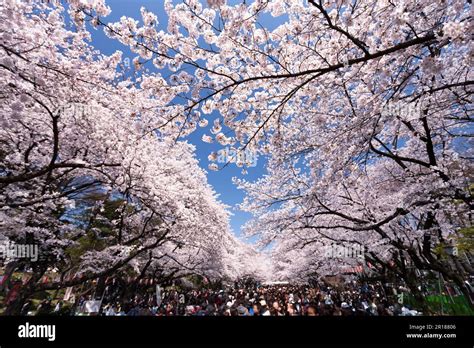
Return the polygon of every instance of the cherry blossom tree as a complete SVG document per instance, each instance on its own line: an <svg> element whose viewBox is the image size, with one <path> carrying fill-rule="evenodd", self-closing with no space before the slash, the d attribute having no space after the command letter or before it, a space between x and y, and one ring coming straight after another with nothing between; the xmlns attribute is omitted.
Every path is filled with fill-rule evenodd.
<svg viewBox="0 0 474 348"><path fill-rule="evenodd" d="M206 175L193 155L194 147L185 142L170 140L164 132L155 132L155 122L161 118L161 111L174 97L173 88L158 76L141 75L133 81L120 72L121 52L106 57L91 48L89 33L71 3L67 10L58 2L24 2L8 1L1 6L1 54L0 59L2 120L0 154L0 217L1 237L20 244L34 244L40 247L40 260L36 262L24 259L7 262L8 274L21 269L31 275L15 300L9 304L6 314L17 313L25 300L35 292L77 285L93 279L124 273L141 275L151 273L159 279L173 275L180 276L188 271L212 272L214 265L205 262L212 256L223 257L219 249L225 238L232 238L226 209L206 181ZM94 2L94 11L105 16L109 11L103 2ZM54 270L60 277L49 283L41 282L43 275ZM68 16L74 19L74 25L67 20ZM160 98L154 97L159 88Z"/></svg>
<svg viewBox="0 0 474 348"><path fill-rule="evenodd" d="M462 236L463 229L472 225L472 171L470 166L472 129L472 4L465 0L392 2L388 1L259 0L231 5L224 1L165 1L164 8L168 17L167 30L161 29L156 15L142 7L140 20L123 16L117 23L107 23L110 10L103 0L74 1L66 6L75 30L66 29L63 19L65 9L60 5L31 5L8 2L2 9L2 105L8 115L2 130L2 200L7 203L3 212L13 234L26 226L32 235L41 233L60 255L65 240L55 230L81 235L83 229L52 216L71 202L70 195L97 186L125 201L116 230L130 238L147 238L139 250L115 240L108 248L85 253L84 272L107 271L101 262L120 252L125 265L132 254L137 272L157 270L185 263L202 272L223 269L234 275L242 274L237 263L241 255L253 254L234 241L222 245L236 245L238 252L218 250L210 236L226 240L225 215L183 139L198 127L210 128L201 140L218 143L234 152L268 156L267 174L255 182L235 181L248 194L241 207L256 216L247 226L247 234L259 236L263 246L273 246L272 263L257 272L277 272L282 279L341 272L340 266L356 266L360 261L325 257L328 246L362 246L364 262L370 262L377 271L394 273L416 293L418 272L435 273L455 282L467 296L471 296L464 282L472 271L470 250L459 254L450 252ZM90 26L103 29L107 36L129 47L134 54L133 67L138 72L129 79L119 73L120 52L107 58L93 51L88 44ZM80 117L65 106L74 104L93 108ZM253 158L240 155L237 166L248 167ZM209 163L210 170L220 170L217 163ZM143 228L124 228L126 222ZM27 214L34 214L35 223L31 224ZM214 152L208 158L212 162L218 158Z"/></svg>
<svg viewBox="0 0 474 348"><path fill-rule="evenodd" d="M268 174L255 183L236 181L249 195L242 206L257 216L247 229L261 236L265 243L299 239L302 247L317 243L324 247L330 242L360 243L366 247L367 258L386 268L396 259L400 277L412 279L404 265L408 262L420 271L437 272L454 281L465 291L466 270L459 267L461 256L440 257L436 250L456 243L461 228L471 224L472 197L468 187L471 182L469 140L471 135L472 77L471 3L464 1L415 1L395 3L388 1L257 1L229 5L222 1L210 1L207 7L197 0L186 0L175 5L170 1L164 2L168 18L168 31L157 30L156 16L142 9L142 22L124 17L120 22L107 24L94 11L82 10L87 19L103 25L106 34L131 47L141 65L149 64L174 72L169 82L184 89L176 96L187 103L178 113L170 109L158 130L174 122L179 128L178 136L200 124L207 127L206 115L217 111L220 116L203 140L268 155ZM278 19L275 29L263 24L271 16ZM213 162L210 169L219 169ZM300 262L302 269L309 263Z"/></svg>

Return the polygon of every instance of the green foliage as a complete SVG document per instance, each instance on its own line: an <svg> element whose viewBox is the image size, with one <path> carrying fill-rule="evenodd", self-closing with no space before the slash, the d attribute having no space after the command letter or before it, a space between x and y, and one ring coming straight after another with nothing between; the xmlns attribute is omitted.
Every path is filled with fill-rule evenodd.
<svg viewBox="0 0 474 348"><path fill-rule="evenodd" d="M67 249L66 253L75 265L79 262L82 255L91 250L100 251L110 245L110 240L116 237L116 230L112 222L120 218L125 200L121 199L112 199L108 196L98 193L91 193L82 199L83 205L81 212L83 222L87 220L89 225L85 226L86 233L78 239L73 247ZM96 203L102 203L102 209L98 210L95 206Z"/></svg>
<svg viewBox="0 0 474 348"><path fill-rule="evenodd" d="M457 240L458 251L470 252L474 252L474 227L472 226L468 226L470 227L462 228L459 232L459 237Z"/></svg>
<svg viewBox="0 0 474 348"><path fill-rule="evenodd" d="M474 229L473 225L468 227L462 228L458 231L456 236L454 240L454 244L456 248L458 253L470 252L470 253L474 252ZM441 258L444 259L449 256L447 250L453 246L447 243L439 243L433 248L433 252Z"/></svg>

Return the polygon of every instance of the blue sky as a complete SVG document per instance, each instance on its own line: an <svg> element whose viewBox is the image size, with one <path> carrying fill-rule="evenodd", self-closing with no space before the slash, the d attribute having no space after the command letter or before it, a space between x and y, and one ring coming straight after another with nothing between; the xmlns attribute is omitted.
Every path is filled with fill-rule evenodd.
<svg viewBox="0 0 474 348"><path fill-rule="evenodd" d="M196 155L199 160L201 167L207 170L208 174L208 181L219 195L219 199L226 204L232 207L231 226L235 234L241 236L240 229L243 224L251 218L250 214L237 209L236 204L241 203L245 194L231 182L233 177L245 178L252 181L261 176L264 172L265 159L260 157L256 166L247 169L248 173L242 176L241 169L232 164L216 172L207 169L209 163L207 157L212 151L217 151L223 148L221 145L215 143L211 144L204 143L201 138L204 133L210 134L209 130L213 121L218 115L214 113L210 115L209 122L209 126L205 128L199 128L192 134L186 138L189 142L196 146ZM141 20L140 9L142 6L157 15L160 23L159 27L166 31L167 20L163 5L163 1L151 0L110 0L106 2L112 8L112 13L107 17L101 20L105 22L118 22L121 16L126 16ZM104 54L109 55L118 50L122 51L124 59L128 57L132 60L135 56L130 50L119 42L111 39L106 36L101 28L95 30L91 28L92 40L92 44Z"/></svg>

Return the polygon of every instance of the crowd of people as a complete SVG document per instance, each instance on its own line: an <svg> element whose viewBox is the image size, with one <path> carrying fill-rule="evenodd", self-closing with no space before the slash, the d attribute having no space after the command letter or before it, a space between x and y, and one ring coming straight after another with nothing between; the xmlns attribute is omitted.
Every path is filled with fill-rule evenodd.
<svg viewBox="0 0 474 348"><path fill-rule="evenodd" d="M162 292L159 297L152 293L144 294L138 294L128 301L122 302L103 300L98 311L92 315L117 316L412 316L421 314L407 305L399 304L396 297L391 294L387 294L382 285L352 282L344 285L335 287L327 284L307 285L291 285L287 284L271 285L258 285L246 286L238 285L218 290L204 289L189 289L185 291L172 288ZM84 315L86 302L92 300L87 297L80 297L74 309L65 315ZM60 312L62 303L58 303L54 309L50 304L48 311L44 307L40 313L45 314L45 311Z"/></svg>

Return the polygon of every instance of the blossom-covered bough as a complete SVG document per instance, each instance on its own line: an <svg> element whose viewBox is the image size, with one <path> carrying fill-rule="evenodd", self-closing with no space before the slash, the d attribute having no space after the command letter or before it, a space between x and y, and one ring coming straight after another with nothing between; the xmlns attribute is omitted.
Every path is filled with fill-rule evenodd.
<svg viewBox="0 0 474 348"><path fill-rule="evenodd" d="M225 273L223 264L230 242L234 237L230 230L227 210L207 183L205 173L199 166L192 145L153 131L161 110L174 98L173 88L162 79L160 98L156 97L146 76L139 77L142 88L120 71L121 52L105 57L90 46L90 35L86 28L71 23L67 18L75 18L73 1L66 9L58 2L28 2L6 1L0 7L0 102L3 116L0 133L0 235L2 244L6 241L20 245L39 247L39 260L24 258L3 260L7 281L2 284L2 289L11 290L14 286L13 274L24 271L27 276L21 289L7 304L6 314L18 314L24 302L35 293L78 285L97 279L102 282L108 277L154 278L160 282L196 273L208 276ZM110 10L99 1L94 8L99 15L106 15ZM43 282L44 275L52 277L53 281Z"/></svg>
<svg viewBox="0 0 474 348"><path fill-rule="evenodd" d="M207 5L195 0L186 0L176 4L164 2L168 18L168 30L158 30L156 16L142 9L142 22L124 16L119 22L106 24L94 11L82 10L86 19L102 24L107 34L130 46L139 65L149 64L174 72L169 82L183 91L176 95L187 103L180 109L169 109L155 128L175 132L178 137L191 131L199 124L207 125L206 114L220 113L210 134L202 140L232 146L239 151L251 150L268 156L268 174L254 183L237 180L238 185L248 193L243 208L254 213L256 218L248 226L249 235L258 234L265 245L273 241L281 244L275 250L275 260L290 261L292 267L281 267L283 277L291 277L313 267L323 274L337 273L343 263L356 264L359 260L321 259L328 245L345 243L363 245L365 258L379 273L403 279L418 296L419 270L439 274L452 281L468 296L470 289L464 283L471 271L472 251L446 252L462 242L471 225L472 194L470 141L472 134L472 4L464 0L395 2L387 1L287 1L283 0L242 2L209 1ZM210 169L219 169L213 162Z"/></svg>
<svg viewBox="0 0 474 348"><path fill-rule="evenodd" d="M467 296L471 296L465 282L473 271L469 237L472 230L472 93L473 83L472 4L468 1L375 1L263 0L236 2L187 0L163 3L168 19L166 30L161 29L156 15L142 7L140 20L123 16L117 23L107 23L108 8L103 0L87 1L73 0L66 6L75 30L68 30L62 23L62 7L57 4L39 16L25 5L8 2L2 8L2 107L8 115L2 128L2 200L8 224L5 228L10 239L26 228L60 253L88 230L63 218L51 219L52 213L61 215L74 194L79 202L90 188L106 190L99 202L122 200L119 216L106 216L115 231L133 241L145 239L138 250L118 239L110 241L107 248L82 254L84 273L99 269L118 253L137 254L135 271L175 272L177 265L190 265L191 271L209 270L210 262L241 276L236 255L253 255L252 251L227 252L240 242L228 242L219 251L213 238L227 239L227 214L216 200L183 138L199 127L213 126L202 138L206 143L216 141L236 152L245 151L268 156L267 174L255 182L235 181L248 194L241 207L256 216L247 226L248 235L259 235L262 245L272 245L273 270L280 279L300 279L338 273L349 267L369 264L380 279L402 279L421 301L418 285L424 275L434 274L454 282ZM119 53L106 58L92 51L87 41L90 24L130 48L135 55L132 66L140 73L128 78L118 75ZM360 246L360 257L344 258L327 252L328 248ZM195 245L214 257L199 254L189 260ZM267 263L250 273L272 272ZM243 155L237 166L250 166ZM86 106L91 109L78 116L77 109ZM123 265L132 263L123 255ZM220 169L215 162L208 168Z"/></svg>

